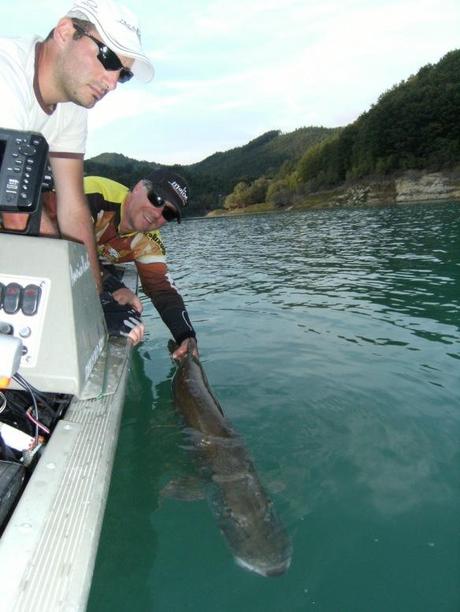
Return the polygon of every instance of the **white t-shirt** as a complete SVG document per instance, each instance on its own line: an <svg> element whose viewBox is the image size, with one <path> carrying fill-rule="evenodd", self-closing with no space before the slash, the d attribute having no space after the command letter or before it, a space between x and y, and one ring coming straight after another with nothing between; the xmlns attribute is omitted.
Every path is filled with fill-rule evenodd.
<svg viewBox="0 0 460 612"><path fill-rule="evenodd" d="M40 102L40 95L35 77L35 66L36 44L42 40L36 37L31 39L0 38L0 127L14 129L41 132L48 142L50 153L59 156L59 154L78 154L84 156L87 131L87 109L70 102L59 103L52 113Z"/></svg>

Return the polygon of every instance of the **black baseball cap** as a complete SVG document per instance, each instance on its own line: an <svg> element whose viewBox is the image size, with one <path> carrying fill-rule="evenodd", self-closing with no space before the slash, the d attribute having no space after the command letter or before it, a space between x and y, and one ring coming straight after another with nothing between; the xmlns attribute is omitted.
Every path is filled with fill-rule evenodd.
<svg viewBox="0 0 460 612"><path fill-rule="evenodd" d="M177 212L177 220L180 224L182 213L182 209L188 205L189 193L189 188L187 183L183 177L166 169L160 169L155 171L145 177L152 185L150 192L154 192L155 195L160 197L173 205Z"/></svg>

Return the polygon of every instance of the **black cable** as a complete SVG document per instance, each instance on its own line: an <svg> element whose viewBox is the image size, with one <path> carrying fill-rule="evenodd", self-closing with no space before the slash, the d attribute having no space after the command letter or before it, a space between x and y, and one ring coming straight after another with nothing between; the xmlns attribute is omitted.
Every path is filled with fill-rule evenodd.
<svg viewBox="0 0 460 612"><path fill-rule="evenodd" d="M37 403L35 395L30 384L17 372L12 378L21 386L27 391L29 392L32 398L36 420L39 421L39 416ZM38 442L38 431L39 429L37 424L35 424L35 444L39 443Z"/></svg>
<svg viewBox="0 0 460 612"><path fill-rule="evenodd" d="M48 409L53 410L52 406L50 405L48 396L46 393L39 390L30 383L27 383L29 388L34 392L35 396L39 398L45 405ZM17 372L16 376L20 377L23 381L28 382L18 373Z"/></svg>

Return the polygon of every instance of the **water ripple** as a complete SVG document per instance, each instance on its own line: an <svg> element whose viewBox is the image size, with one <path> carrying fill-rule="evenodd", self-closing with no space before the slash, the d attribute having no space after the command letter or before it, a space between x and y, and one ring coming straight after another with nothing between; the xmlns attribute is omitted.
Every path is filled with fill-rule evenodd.
<svg viewBox="0 0 460 612"><path fill-rule="evenodd" d="M177 284L192 295L194 301L205 300L208 296L229 293L239 296L242 302L252 297L290 308L305 308L311 305L354 310L368 306L374 308L380 305L388 312L401 312L457 325L460 311L458 260L458 239L460 224L457 205L440 205L436 207L417 206L337 211L316 211L308 214L296 213L245 218L198 220L187 223L184 229L170 227L167 237L171 264Z"/></svg>

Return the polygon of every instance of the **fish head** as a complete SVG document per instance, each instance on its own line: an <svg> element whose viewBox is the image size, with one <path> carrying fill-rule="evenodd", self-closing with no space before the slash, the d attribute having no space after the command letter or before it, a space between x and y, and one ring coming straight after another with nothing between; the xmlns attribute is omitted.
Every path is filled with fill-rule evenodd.
<svg viewBox="0 0 460 612"><path fill-rule="evenodd" d="M260 565L260 562L255 564L241 558L235 557L235 562L244 569L265 577L274 577L283 575L289 569L291 561L291 554L288 557L277 562L273 563L269 563L265 562Z"/></svg>
<svg viewBox="0 0 460 612"><path fill-rule="evenodd" d="M292 555L292 543L271 502L261 490L260 500L247 496L240 490L237 503L232 502L224 506L220 505L218 520L219 526L232 552L237 564L245 569L263 576L278 576L284 574L290 566Z"/></svg>
<svg viewBox="0 0 460 612"><path fill-rule="evenodd" d="M273 577L283 575L290 567L292 556L292 544L287 534L282 526L277 519L269 519L271 524L265 526L253 525L253 528L246 531L246 537L245 542L240 542L234 553L235 562L241 567L247 570L265 577ZM240 537L242 533L240 530Z"/></svg>

